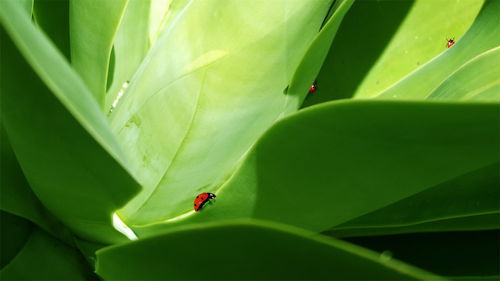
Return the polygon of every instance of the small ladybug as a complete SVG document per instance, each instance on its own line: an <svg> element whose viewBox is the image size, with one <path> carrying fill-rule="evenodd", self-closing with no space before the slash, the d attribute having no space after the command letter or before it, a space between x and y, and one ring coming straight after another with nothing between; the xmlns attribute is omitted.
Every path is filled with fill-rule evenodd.
<svg viewBox="0 0 500 281"><path fill-rule="evenodd" d="M317 89L317 84L315 83L313 83L308 91L309 94L314 93Z"/></svg>
<svg viewBox="0 0 500 281"><path fill-rule="evenodd" d="M454 39L447 39L447 48L449 48L455 44L455 43Z"/></svg>
<svg viewBox="0 0 500 281"><path fill-rule="evenodd" d="M196 212L200 210L209 200L215 198L216 196L215 194L211 193L201 193L195 198L194 203L194 209Z"/></svg>

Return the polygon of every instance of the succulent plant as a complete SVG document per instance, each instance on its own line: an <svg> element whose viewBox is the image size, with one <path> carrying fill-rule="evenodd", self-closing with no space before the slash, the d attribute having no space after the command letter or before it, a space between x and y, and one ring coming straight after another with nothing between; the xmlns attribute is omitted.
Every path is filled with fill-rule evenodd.
<svg viewBox="0 0 500 281"><path fill-rule="evenodd" d="M395 1L338 0L0 0L1 44L1 280L256 280L495 280L499 277L500 169L500 0ZM218 195L202 197L209 202L195 212L192 205L197 195L206 192Z"/></svg>

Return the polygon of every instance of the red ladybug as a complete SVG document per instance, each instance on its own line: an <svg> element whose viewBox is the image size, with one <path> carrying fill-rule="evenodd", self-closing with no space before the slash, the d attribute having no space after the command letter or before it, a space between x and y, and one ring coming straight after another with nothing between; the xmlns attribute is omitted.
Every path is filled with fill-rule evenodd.
<svg viewBox="0 0 500 281"><path fill-rule="evenodd" d="M455 43L454 39L448 39L447 42L447 48L449 48L455 44Z"/></svg>
<svg viewBox="0 0 500 281"><path fill-rule="evenodd" d="M194 209L196 212L200 210L209 200L215 198L216 196L215 194L211 193L201 193L195 198L194 203Z"/></svg>
<svg viewBox="0 0 500 281"><path fill-rule="evenodd" d="M315 83L313 83L308 91L308 93L314 93L317 89L317 84Z"/></svg>

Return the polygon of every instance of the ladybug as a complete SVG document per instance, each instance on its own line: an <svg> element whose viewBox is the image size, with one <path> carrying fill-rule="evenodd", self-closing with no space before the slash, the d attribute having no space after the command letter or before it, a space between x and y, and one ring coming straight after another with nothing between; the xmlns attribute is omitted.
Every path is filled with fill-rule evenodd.
<svg viewBox="0 0 500 281"><path fill-rule="evenodd" d="M315 83L313 83L308 91L309 94L314 93L317 89L317 84Z"/></svg>
<svg viewBox="0 0 500 281"><path fill-rule="evenodd" d="M455 43L454 39L448 39L447 42L447 48L449 48L455 44Z"/></svg>
<svg viewBox="0 0 500 281"><path fill-rule="evenodd" d="M216 196L215 194L211 193L201 193L195 198L194 203L194 209L196 212L200 210L209 200L215 198Z"/></svg>

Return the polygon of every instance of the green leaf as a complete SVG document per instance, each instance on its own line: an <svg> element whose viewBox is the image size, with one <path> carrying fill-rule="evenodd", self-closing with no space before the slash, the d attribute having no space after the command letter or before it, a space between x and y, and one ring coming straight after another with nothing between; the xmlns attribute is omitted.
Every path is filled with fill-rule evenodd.
<svg viewBox="0 0 500 281"><path fill-rule="evenodd" d="M231 280L268 280L272 279L287 280L309 279L322 280L444 280L439 277L392 259L386 259L375 253L348 243L292 228L261 222L234 222L232 223L190 226L157 236L139 240L134 242L105 248L99 251L96 272L105 279L118 280L122 279L151 280L192 280L196 279Z"/></svg>
<svg viewBox="0 0 500 281"><path fill-rule="evenodd" d="M454 37L457 41L472 23L484 1L480 0L474 0L462 1L458 0L416 1L409 0L387 1L357 0L346 16L331 47L327 58L317 78L318 91L308 96L303 106L309 106L334 99L349 98L353 96L362 97L372 96L385 89L439 54L446 50L446 43L444 39Z"/></svg>
<svg viewBox="0 0 500 281"><path fill-rule="evenodd" d="M308 92L311 85L317 76L322 64L323 64L341 23L353 4L354 0L349 1L333 1L338 6L331 7L336 9L325 25L314 40L304 56L293 77L287 92L286 113L291 113L296 111L301 105Z"/></svg>
<svg viewBox="0 0 500 281"><path fill-rule="evenodd" d="M94 242L81 239L75 237L74 241L76 245L76 246L80 251L89 264L93 268L95 267L96 257L96 251L107 246L109 246L109 244L105 244L97 243Z"/></svg>
<svg viewBox="0 0 500 281"><path fill-rule="evenodd" d="M499 162L498 146L500 142L498 131L500 105L483 103L352 100L327 103L301 111L277 123L257 143L238 172L217 194L216 202L199 213L185 215L163 223L133 228L141 235L148 235L174 225L231 218L248 217L282 222L315 231L323 231L384 207L490 165ZM454 206L467 210L467 202L459 202ZM462 192L485 198L481 194L466 189ZM474 179L481 183L484 179L471 177L469 187L473 186ZM499 192L484 186L492 194ZM477 199L468 197L459 199L468 201ZM491 207L491 201L486 200L487 206Z"/></svg>
<svg viewBox="0 0 500 281"><path fill-rule="evenodd" d="M444 53L451 53L447 62L455 66L449 69L456 68L464 53L479 50L483 45L488 47L488 41L494 40L492 36L483 43L484 38L469 38L495 27L493 23L482 27L480 16L476 18L485 0L438 0L436 1L414 1L410 11L398 29L396 33L356 90L355 96L360 98L365 97L371 97L385 90L412 72L417 71L424 65L431 62L435 57ZM447 40L453 38L458 43L453 46L463 50L454 52L453 48L447 49ZM366 41L366 45L370 46L372 39L371 35ZM471 40L480 40L471 46ZM439 70L437 70L428 76L435 76ZM467 31L474 23L473 31ZM467 32L473 34L463 35Z"/></svg>
<svg viewBox="0 0 500 281"><path fill-rule="evenodd" d="M437 87L458 69L475 57L487 52L500 45L500 28L498 24L498 15L500 12L500 1L493 0L485 2L478 16L471 27L457 43L437 57L428 63L404 78L394 85L376 96L380 98L426 98ZM470 78L476 77L478 73L474 73L474 75ZM474 90L469 88L468 91Z"/></svg>
<svg viewBox="0 0 500 281"><path fill-rule="evenodd" d="M72 0L70 3L70 24L71 56L72 65L80 75L87 85L97 102L103 107L105 99L106 87L109 63L113 42L119 25L129 0Z"/></svg>
<svg viewBox="0 0 500 281"><path fill-rule="evenodd" d="M303 107L331 100L351 97L364 78L388 45L410 9L414 1L386 1L356 0L346 15L331 46L326 59L317 77L317 91L313 94L308 95L303 104Z"/></svg>
<svg viewBox="0 0 500 281"><path fill-rule="evenodd" d="M59 238L65 241L71 241L70 235L63 225L52 216L41 203L31 189L18 163L2 125L0 128L0 145L1 149L0 162L0 195L0 209L11 214L24 218L34 223L46 231Z"/></svg>
<svg viewBox="0 0 500 281"><path fill-rule="evenodd" d="M50 38L53 42L64 55L69 62L70 60L70 54L69 21L69 0L60 0L56 1L52 0L36 0L34 3L34 10L33 12L36 23Z"/></svg>
<svg viewBox="0 0 500 281"><path fill-rule="evenodd" d="M459 229L466 230L469 226L473 229L490 228L500 228L500 208L497 203L500 196L500 179L498 175L500 165L495 163L444 182L426 190L385 207L337 226L332 229L333 234L343 236L350 235L375 235L406 232L423 231L446 231ZM451 222L444 222L451 219L455 221Z"/></svg>
<svg viewBox="0 0 500 281"><path fill-rule="evenodd" d="M97 105L81 80L43 34L33 26L30 17L26 16L15 1L3 1L0 11L0 20L10 36L24 56L19 53L2 29L2 46L1 67L8 71L2 71L0 87L2 98L1 108L2 120L13 149L30 185L41 202L59 219L79 235L87 239L108 242L119 241L125 238L112 227L111 214L131 198L140 188L124 167L125 160L118 145ZM31 65L39 76L34 73L30 66Z"/></svg>
<svg viewBox="0 0 500 281"><path fill-rule="evenodd" d="M0 211L0 257L0 268L2 268L10 262L18 253L20 249L22 249L26 241L30 235L32 230L32 225L29 221L3 211ZM2 198L4 195L2 192Z"/></svg>
<svg viewBox="0 0 500 281"><path fill-rule="evenodd" d="M173 7L176 15L152 48L110 117L113 128L130 154L131 161L144 189L120 214L129 224L144 224L177 216L191 210L193 197L200 191L214 191L227 180L242 157L262 132L283 113L287 96L283 94L304 54L318 31L330 4L329 0L309 2L299 0L255 1L249 6L247 1L233 0L209 0L205 1L190 1L185 5Z"/></svg>
<svg viewBox="0 0 500 281"><path fill-rule="evenodd" d="M0 272L0 280L91 280L93 276L91 269L85 263L79 252L45 233L39 230L34 230L26 244L16 257L6 266Z"/></svg>
<svg viewBox="0 0 500 281"><path fill-rule="evenodd" d="M500 63L500 46L478 56L470 60L458 69L445 80L429 95L428 99L462 99L485 100L500 100Z"/></svg>
<svg viewBox="0 0 500 281"><path fill-rule="evenodd" d="M105 98L106 100L104 108L109 109L116 98L124 83L128 82L136 71L146 54L149 47L149 26L150 0L129 0L122 20L117 32L114 42L114 49L115 59L114 72L111 74L113 79L108 92Z"/></svg>
<svg viewBox="0 0 500 281"><path fill-rule="evenodd" d="M172 1L174 0L150 0L151 4L150 6L149 23L149 41L150 45L154 44L167 25L168 20L167 19L171 18L172 13L171 12L171 6L175 6L179 4L180 0ZM187 2L186 0L182 0L183 2Z"/></svg>
<svg viewBox="0 0 500 281"><path fill-rule="evenodd" d="M33 0L16 0L21 4L19 4L25 12L27 12L29 16L31 16L33 11Z"/></svg>

